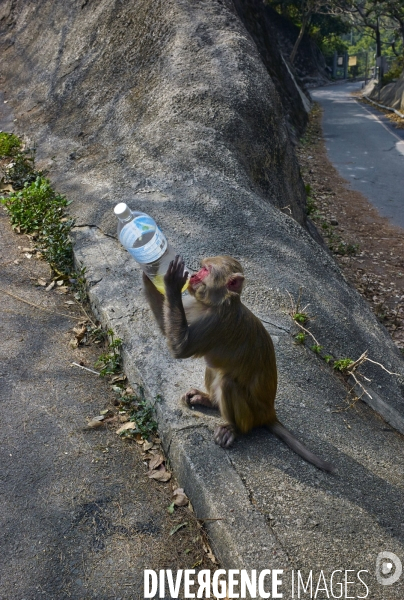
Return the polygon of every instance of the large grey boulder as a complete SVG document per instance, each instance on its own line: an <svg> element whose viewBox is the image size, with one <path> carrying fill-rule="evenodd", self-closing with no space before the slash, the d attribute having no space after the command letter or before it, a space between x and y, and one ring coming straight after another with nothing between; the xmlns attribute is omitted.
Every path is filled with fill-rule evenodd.
<svg viewBox="0 0 404 600"><path fill-rule="evenodd" d="M379 90L377 83L369 90L368 94L370 98L384 105L392 108L404 114L404 70L403 72L397 81L391 83L386 85ZM362 92L366 95L366 89Z"/></svg>

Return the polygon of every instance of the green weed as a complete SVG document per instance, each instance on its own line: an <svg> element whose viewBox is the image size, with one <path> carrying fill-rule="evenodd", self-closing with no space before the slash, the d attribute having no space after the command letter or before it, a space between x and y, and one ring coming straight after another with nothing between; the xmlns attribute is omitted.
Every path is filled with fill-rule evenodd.
<svg viewBox="0 0 404 600"><path fill-rule="evenodd" d="M0 158L11 157L15 155L17 151L21 149L22 145L22 141L14 134L4 132L0 132Z"/></svg>
<svg viewBox="0 0 404 600"><path fill-rule="evenodd" d="M24 188L20 191L7 197L0 197L0 201L6 208L9 214L12 227L17 228L21 232L33 235L35 239L35 244L55 272L61 275L67 275L73 271L73 258L72 245L69 234L74 221L66 216L65 209L70 203L66 198L53 190L48 179L38 176L33 183L25 183Z"/></svg>
<svg viewBox="0 0 404 600"><path fill-rule="evenodd" d="M296 342L300 344L304 344L306 339L306 334L303 332L299 332L294 338Z"/></svg>
<svg viewBox="0 0 404 600"><path fill-rule="evenodd" d="M308 317L309 318L307 314L303 312L297 312L293 315L293 319L297 322L303 325L304 324L308 321Z"/></svg>
<svg viewBox="0 0 404 600"><path fill-rule="evenodd" d="M334 361L333 368L341 372L346 372L349 366L353 364L354 362L352 359L348 358L344 358Z"/></svg>
<svg viewBox="0 0 404 600"><path fill-rule="evenodd" d="M144 390L142 386L138 386L138 392L130 395L124 394L120 399L120 411L129 414L130 421L135 422L136 426L135 429L125 430L121 435L125 437L132 437L139 433L143 438L148 439L157 433L157 423L154 416L154 407L145 399ZM155 399L155 403L161 401L161 396L157 395Z"/></svg>
<svg viewBox="0 0 404 600"><path fill-rule="evenodd" d="M122 360L120 352L122 341L120 338L116 338L112 329L110 329L106 332L108 340L108 350L98 358L95 364L96 367L100 367L100 375L104 377L107 376L116 374L122 370Z"/></svg>

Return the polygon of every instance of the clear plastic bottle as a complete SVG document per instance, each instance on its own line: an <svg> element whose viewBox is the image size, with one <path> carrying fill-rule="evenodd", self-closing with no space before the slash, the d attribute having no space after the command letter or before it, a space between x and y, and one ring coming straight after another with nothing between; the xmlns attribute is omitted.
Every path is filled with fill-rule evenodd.
<svg viewBox="0 0 404 600"><path fill-rule="evenodd" d="M166 238L154 220L148 215L144 213L136 211L132 211L125 203L119 203L114 207L114 212L118 219L118 226L117 231L120 242L139 264L145 273L161 293L165 295L164 276L168 268L170 261L175 258L176 253L168 243ZM187 288L188 284L187 282L182 291Z"/></svg>

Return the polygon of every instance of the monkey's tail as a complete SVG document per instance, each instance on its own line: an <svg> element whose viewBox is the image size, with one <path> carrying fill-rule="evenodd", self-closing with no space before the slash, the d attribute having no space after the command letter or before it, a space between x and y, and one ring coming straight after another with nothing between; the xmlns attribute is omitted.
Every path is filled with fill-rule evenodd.
<svg viewBox="0 0 404 600"><path fill-rule="evenodd" d="M318 468L327 472L334 473L336 468L330 463L325 461L318 457L308 449L288 430L278 421L277 421L267 427L270 431L284 442L295 452L305 460Z"/></svg>

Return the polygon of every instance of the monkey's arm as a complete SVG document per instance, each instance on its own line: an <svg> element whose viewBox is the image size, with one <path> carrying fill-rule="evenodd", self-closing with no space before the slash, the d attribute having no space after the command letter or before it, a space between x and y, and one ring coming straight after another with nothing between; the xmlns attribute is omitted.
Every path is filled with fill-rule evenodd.
<svg viewBox="0 0 404 600"><path fill-rule="evenodd" d="M167 338L168 344L172 353L175 358L188 358L192 356L203 356L209 351L211 344L211 334L212 329L215 325L212 321L212 317L202 317L189 326L187 320L182 300L181 291L188 277L188 273L184 272L184 263L178 255L171 263L164 278L166 293L164 307L164 325Z"/></svg>
<svg viewBox="0 0 404 600"><path fill-rule="evenodd" d="M163 334L165 336L164 316L163 311L164 299L164 295L160 293L144 272L143 273L143 287L146 298L153 313L159 327Z"/></svg>

